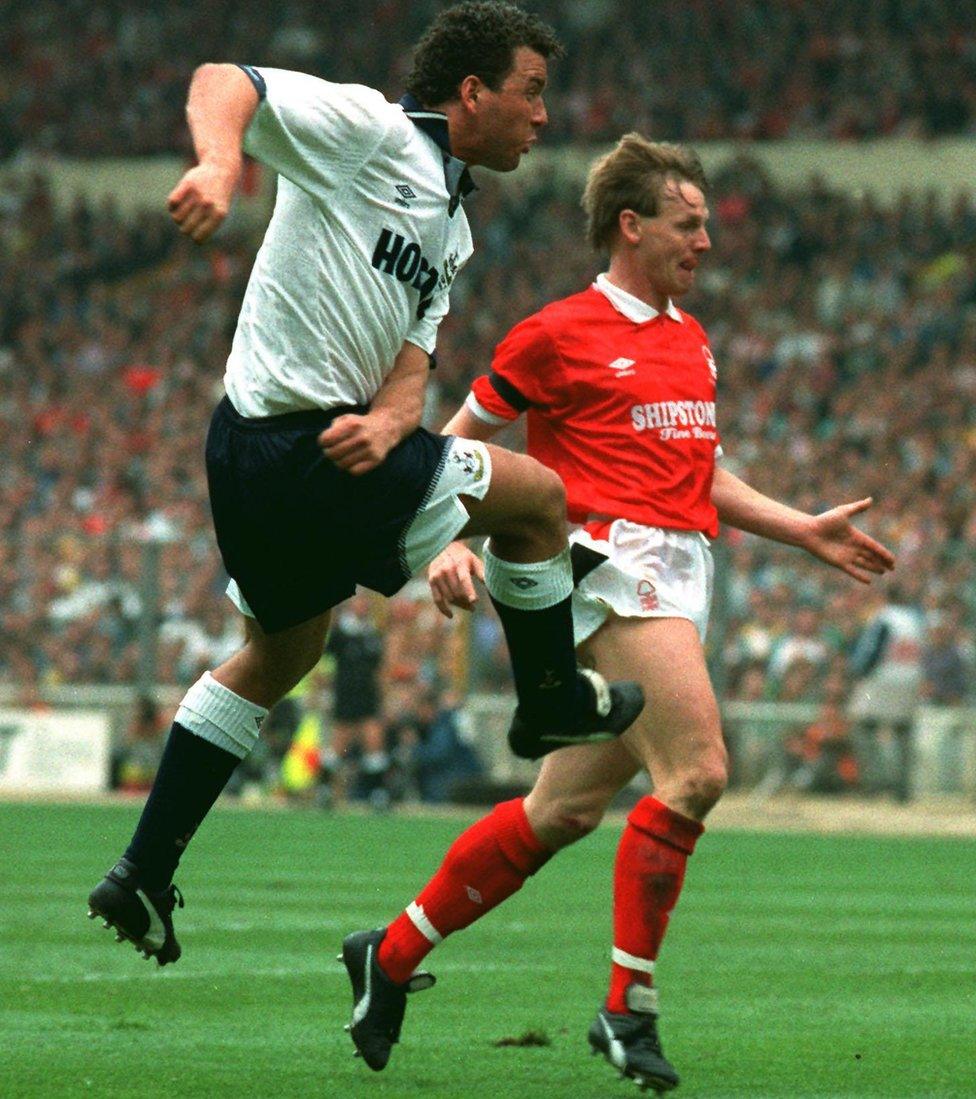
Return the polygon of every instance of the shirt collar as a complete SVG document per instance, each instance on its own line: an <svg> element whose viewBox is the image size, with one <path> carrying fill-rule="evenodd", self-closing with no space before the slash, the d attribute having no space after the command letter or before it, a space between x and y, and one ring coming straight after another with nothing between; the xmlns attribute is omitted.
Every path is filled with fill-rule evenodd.
<svg viewBox="0 0 976 1099"><path fill-rule="evenodd" d="M448 213L452 217L463 199L474 190L476 186L465 163L452 155L446 115L440 112L427 109L411 93L407 93L400 98L399 103L407 117L438 146L442 154L445 182L450 198Z"/></svg>
<svg viewBox="0 0 976 1099"><path fill-rule="evenodd" d="M606 273L600 273L593 284L593 288L605 295L616 310L635 323L644 323L659 317L659 312L643 300L618 287L610 281ZM673 301L669 299L665 312L673 320L683 324L683 319Z"/></svg>

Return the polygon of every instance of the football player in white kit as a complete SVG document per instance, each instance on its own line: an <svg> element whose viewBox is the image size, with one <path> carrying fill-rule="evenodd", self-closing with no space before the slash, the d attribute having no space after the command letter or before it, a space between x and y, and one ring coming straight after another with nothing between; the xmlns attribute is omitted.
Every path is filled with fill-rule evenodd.
<svg viewBox="0 0 976 1099"><path fill-rule="evenodd" d="M230 208L245 151L278 173L277 203L246 290L225 374L226 395L213 414L205 452L216 536L231 582L227 593L246 617L246 642L240 651L189 688L177 712L152 791L127 851L89 896L89 911L162 966L180 957L171 915L182 899L171 880L182 852L239 762L254 746L265 714L320 660L332 609L362 585L391 595L461 532L490 535L487 582L508 638L519 702L509 735L513 750L534 759L561 746L620 735L641 709L644 695L636 683L613 684L576 665L570 604L572 577L565 526L565 494L558 477L535 460L478 442L432 434L419 427L426 379L453 278L473 249L462 201L472 188L468 165L513 171L548 119L543 99L548 58L562 52L551 28L510 3L463 3L440 13L418 46L407 94L397 105L363 85L336 85L309 75L246 65L204 65L193 76L186 110L199 163L185 173L169 197L169 209L182 232L201 244L218 228ZM354 986L368 984L373 949L366 940L348 954Z"/></svg>

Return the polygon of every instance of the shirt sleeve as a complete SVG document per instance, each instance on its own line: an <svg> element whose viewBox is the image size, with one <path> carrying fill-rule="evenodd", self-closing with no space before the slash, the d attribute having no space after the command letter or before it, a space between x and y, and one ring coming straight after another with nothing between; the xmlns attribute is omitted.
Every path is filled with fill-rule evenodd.
<svg viewBox="0 0 976 1099"><path fill-rule="evenodd" d="M427 301L422 298L417 310L423 313L416 318L405 338L433 355L436 343L438 326L449 311L450 301L450 291L457 274L474 252L469 229L466 228L458 243L457 255L450 270L441 272L436 285Z"/></svg>
<svg viewBox="0 0 976 1099"><path fill-rule="evenodd" d="M264 85L264 93L244 137L243 150L310 193L325 193L341 185L353 176L384 140L391 125L390 105L378 91L360 85L332 83L307 74L271 68L243 67L260 92L259 80Z"/></svg>
<svg viewBox="0 0 976 1099"><path fill-rule="evenodd" d="M429 355L433 356L436 344L438 326L449 311L449 288L442 289L438 288L425 306L423 316L415 320L405 339L426 351Z"/></svg>
<svg viewBox="0 0 976 1099"><path fill-rule="evenodd" d="M545 408L551 404L554 386L559 377L559 358L551 338L538 313L513 328L497 347L490 372L475 379L466 402L470 410L485 422L498 425L513 421L523 412L532 407Z"/></svg>

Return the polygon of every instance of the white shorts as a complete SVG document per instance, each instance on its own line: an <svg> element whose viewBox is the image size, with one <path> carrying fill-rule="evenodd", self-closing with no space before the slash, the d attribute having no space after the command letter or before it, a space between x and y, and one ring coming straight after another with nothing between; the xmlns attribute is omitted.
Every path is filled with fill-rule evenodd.
<svg viewBox="0 0 976 1099"><path fill-rule="evenodd" d="M492 469L490 453L484 442L452 437L446 447L443 462L431 482L421 505L403 529L399 543L400 568L403 574L402 582L424 568L454 540L468 521L468 512L459 497L463 495L482 500L490 487ZM231 579L226 590L227 595L239 611L249 617L255 617L236 581Z"/></svg>
<svg viewBox="0 0 976 1099"><path fill-rule="evenodd" d="M585 572L574 587L573 608L575 644L579 644L591 636L612 613L622 617L677 617L689 619L695 626L703 643L706 635L713 587L713 563L709 541L703 533L645 526L618 518L596 536L585 528L576 529L569 535L576 571ZM597 554L606 559L597 563Z"/></svg>
<svg viewBox="0 0 976 1099"><path fill-rule="evenodd" d="M490 451L484 442L452 436L442 470L432 483L423 504L405 531L401 555L408 573L412 576L425 567L456 538L468 521L469 513L459 498L462 494L482 501L490 486L492 471Z"/></svg>

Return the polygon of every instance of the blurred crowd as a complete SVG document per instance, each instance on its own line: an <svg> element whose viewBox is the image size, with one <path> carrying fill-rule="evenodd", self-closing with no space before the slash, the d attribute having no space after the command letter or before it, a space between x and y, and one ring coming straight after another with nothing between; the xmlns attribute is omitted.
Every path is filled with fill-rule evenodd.
<svg viewBox="0 0 976 1099"><path fill-rule="evenodd" d="M475 731L456 685L466 654L463 635L440 616L415 582L412 589L389 602L360 591L337 610L322 661L271 711L263 724L260 740L232 777L227 793L240 797L270 794L322 808L334 808L359 801L380 812L406 800L435 804L480 799L486 767L475 745ZM138 696L133 716L113 752L111 786L126 793L147 793L160 761L169 716L149 692Z"/></svg>
<svg viewBox="0 0 976 1099"><path fill-rule="evenodd" d="M554 23L567 46L567 57L552 68L550 138L580 142L607 141L634 127L654 137L690 141L723 138L926 136L973 133L976 122L976 12L972 4L933 0L685 0L542 0L526 5ZM441 4L435 0L353 0L338 6L291 0L270 7L214 0L206 5L177 0L161 6L142 0L108 0L95 6L78 0L0 0L0 160L25 149L44 149L78 157L170 153L188 147L182 110L189 73L200 62L230 60L307 70L332 80L368 83L397 98L410 62L410 48Z"/></svg>
<svg viewBox="0 0 976 1099"><path fill-rule="evenodd" d="M895 579L865 588L794 550L728 531L716 550L724 560L710 638L715 668L729 699L807 702L824 708L814 738L837 739L834 707L872 692L864 685L898 665L911 704L972 702L976 608L976 202L966 193L946 204L919 190L886 207L814 181L796 194L778 191L756 163L740 158L713 180L714 249L686 306L709 330L719 370L719 423L728 467L765 492L813 512L871 495L862 525L899 555ZM203 250L183 242L160 213L128 220L109 204L56 210L44 176L25 172L0 197L0 603L0 681L22 684L130 683L138 676L147 620L157 648L158 679L185 684L226 657L241 640L209 525L202 447L256 241L228 232ZM505 189L487 180L469 206L478 250L455 286L452 310L442 329L426 419L433 428L447 421L507 327L548 301L586 286L600 266L582 245L577 188L539 174ZM510 676L499 626L490 609L451 624L436 615L420 581L382 609L383 731L363 751L387 752L388 717L419 707L417 691L442 693L468 678L471 688L509 689ZM872 714L869 706L860 717L899 726L899 714ZM809 737L795 746L799 768L813 750ZM518 428L500 441L519 446Z"/></svg>

